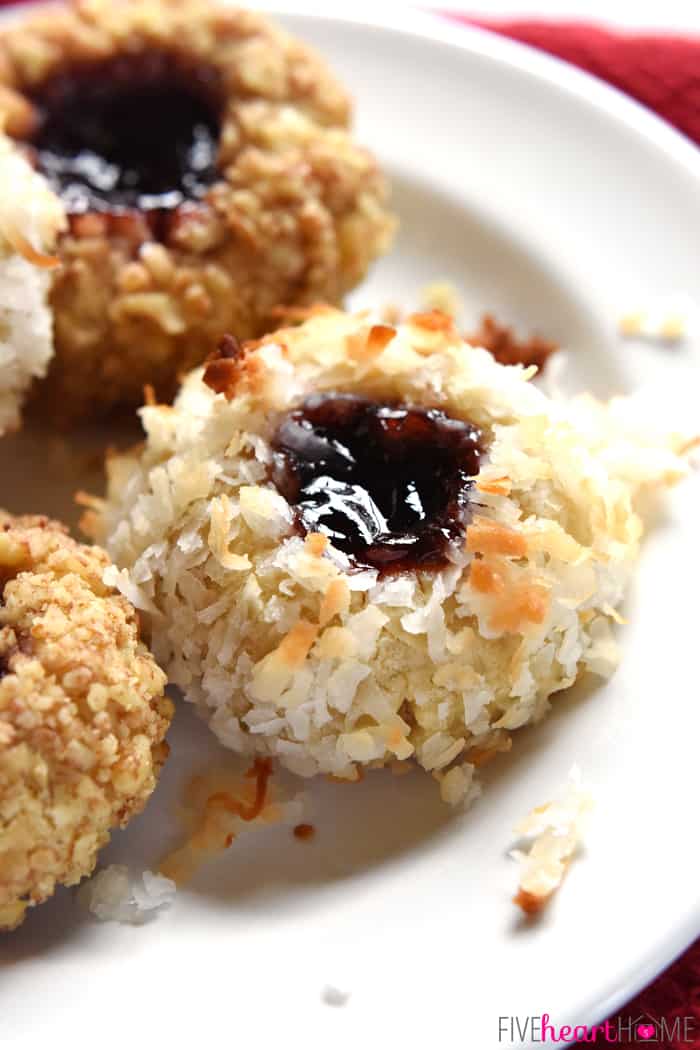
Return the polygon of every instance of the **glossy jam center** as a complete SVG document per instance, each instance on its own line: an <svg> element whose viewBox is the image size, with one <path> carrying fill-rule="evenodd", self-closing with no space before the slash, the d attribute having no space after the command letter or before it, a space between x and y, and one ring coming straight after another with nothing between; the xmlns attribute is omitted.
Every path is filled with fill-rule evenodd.
<svg viewBox="0 0 700 1050"><path fill-rule="evenodd" d="M123 58L57 75L45 83L35 99L42 120L34 141L37 163L72 214L94 210L101 211L173 209L186 200L199 199L217 177L216 158L219 127L214 87L207 70L180 71L164 56L154 54L147 57Z"/></svg>
<svg viewBox="0 0 700 1050"><path fill-rule="evenodd" d="M284 418L275 433L273 479L280 492L295 507L302 532L320 532L360 564L394 570L440 567L446 562L450 546L461 541L469 517L472 480L478 473L481 447L479 430L468 422L452 419L438 410L390 404L379 404L353 395L335 394L312 397Z"/></svg>

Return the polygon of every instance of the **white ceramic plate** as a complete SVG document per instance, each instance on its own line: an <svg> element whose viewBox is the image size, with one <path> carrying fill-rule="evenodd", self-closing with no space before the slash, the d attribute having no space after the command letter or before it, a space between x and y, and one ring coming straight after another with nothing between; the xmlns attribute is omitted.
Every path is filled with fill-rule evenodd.
<svg viewBox="0 0 700 1050"><path fill-rule="evenodd" d="M301 844L282 827L244 838L179 895L173 909L140 929L86 920L68 890L32 913L22 929L1 942L0 1039L14 1050L173 1045L335 1048L512 1045L499 1035L499 1017L549 1014L556 1025L594 1024L624 1002L700 932L698 829L700 712L697 678L698 486L692 482L674 496L650 533L622 632L624 663L610 684L589 683L557 700L553 715L538 729L518 733L512 755L489 769L484 797L464 816L446 811L430 777L374 774L358 787L313 784L315 840ZM570 385L607 394L646 382L684 389L698 382L698 346L666 351L619 342L615 320L627 303L682 291L700 301L700 157L689 144L647 113L601 84L533 51L423 15L368 15L356 9L339 17L285 16L290 27L323 51L357 96L358 135L376 150L392 177L403 229L395 249L353 298L355 304L396 302L415 306L420 288L434 277L456 282L474 319L483 308L566 343L571 352ZM517 869L507 855L513 823L560 785L574 761L593 785L599 802L586 850L541 923L524 925L511 902ZM116 835L103 860L153 865L178 833L172 811L186 777L222 755L189 710L180 710L172 734L173 755L154 800L126 832ZM48 436L26 433L0 447L4 502L13 509L51 512L75 520L69 492L96 484L94 472L78 470ZM325 984L351 993L342 1009L321 1001Z"/></svg>

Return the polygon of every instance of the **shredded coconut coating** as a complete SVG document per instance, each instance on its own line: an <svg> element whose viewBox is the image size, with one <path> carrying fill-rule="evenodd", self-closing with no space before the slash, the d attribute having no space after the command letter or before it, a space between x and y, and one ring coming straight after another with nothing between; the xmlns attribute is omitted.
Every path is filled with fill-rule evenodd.
<svg viewBox="0 0 700 1050"><path fill-rule="evenodd" d="M49 898L58 883L73 885L93 870L98 851L108 840L111 827L123 826L146 804L168 751L164 739L172 714L172 704L163 694L166 679L139 638L138 618L131 604L102 581L110 562L104 551L75 543L61 525L39 516L15 517L0 511L0 583L4 586L0 611L0 928L13 928L23 921L26 909Z"/></svg>
<svg viewBox="0 0 700 1050"><path fill-rule="evenodd" d="M173 407L146 406L141 413L147 436L145 447L109 461L108 500L88 523L117 562L110 578L144 613L156 656L223 743L237 751L273 756L301 775L323 772L355 780L363 767L413 759L442 781L443 797L454 803L471 794L473 770L510 745L511 731L546 714L550 695L569 686L584 669L608 676L616 666L617 650L611 627L635 558L642 529L632 499L640 485L670 483L685 473L681 436L659 434L631 419L624 401L602 405L589 398L555 403L529 381L535 370L497 364L486 350L465 343L448 317L436 312L414 316L397 328L322 307L300 326L286 328L239 350L228 340L224 356L190 375ZM373 399L437 408L482 429L486 450L473 492L471 523L445 569L384 576L357 566L321 534L298 535L292 509L270 481L271 439L282 414L323 391L356 393Z"/></svg>
<svg viewBox="0 0 700 1050"><path fill-rule="evenodd" d="M114 216L92 213L74 217L58 248L63 265L54 277L51 298L55 319L56 355L44 409L65 421L102 413L105 408L122 403L141 404L144 383L151 383L162 398L174 394L178 376L204 359L224 330L248 339L270 329L274 306L323 300L336 302L363 277L370 262L388 248L395 224L386 207L387 185L373 157L354 142L347 129L351 107L346 94L316 54L261 16L210 0L80 0L71 5L49 6L5 31L0 39L0 109L23 114L8 123L11 135L30 138L38 117L27 97L54 73L127 53L132 57L157 51L211 69L223 99L218 165L222 176L202 200L177 208L158 242L140 212Z"/></svg>
<svg viewBox="0 0 700 1050"><path fill-rule="evenodd" d="M43 178L35 172L10 138L0 131L0 434L19 426L22 404L32 380L45 374L53 352L52 317L48 302L50 283L49 270L59 262L52 254L58 233L66 225L62 206Z"/></svg>

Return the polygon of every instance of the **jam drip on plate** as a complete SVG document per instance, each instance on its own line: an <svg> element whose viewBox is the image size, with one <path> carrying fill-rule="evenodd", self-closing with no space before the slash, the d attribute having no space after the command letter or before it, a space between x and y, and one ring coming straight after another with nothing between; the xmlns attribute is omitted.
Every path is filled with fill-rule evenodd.
<svg viewBox="0 0 700 1050"><path fill-rule="evenodd" d="M470 510L470 492L479 468L482 441L479 430L469 422L450 418L441 411L397 404L379 404L348 393L311 396L300 408L287 414L278 426L274 439L273 482L285 498L296 508L298 526L303 533L320 532L359 564L392 571L442 567L447 561L450 547L462 541Z"/></svg>
<svg viewBox="0 0 700 1050"><path fill-rule="evenodd" d="M62 199L70 215L88 212L118 213L130 210L145 212L174 209L184 202L200 199L218 176L216 160L219 129L216 82L206 68L179 69L169 57L157 53L115 59L62 72L47 80L34 98L41 120L33 141L37 165Z"/></svg>

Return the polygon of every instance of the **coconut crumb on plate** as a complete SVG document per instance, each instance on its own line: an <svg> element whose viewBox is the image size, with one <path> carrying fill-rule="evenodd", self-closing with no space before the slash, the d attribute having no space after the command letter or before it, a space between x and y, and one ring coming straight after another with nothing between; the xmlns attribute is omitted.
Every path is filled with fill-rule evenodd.
<svg viewBox="0 0 700 1050"><path fill-rule="evenodd" d="M468 762L451 767L447 772L436 770L433 774L434 778L439 782L441 799L452 806L462 805L465 809L481 795L481 786L474 778L476 766Z"/></svg>
<svg viewBox="0 0 700 1050"><path fill-rule="evenodd" d="M518 337L513 326L502 323L490 312L483 312L478 327L463 336L468 344L486 349L500 363L506 365L519 364L525 366L535 365L539 371L543 370L551 358L560 348L558 343L534 333L528 337ZM421 295L421 309L439 311L452 317L458 327L463 328L464 305L456 287L448 281L441 280L432 282L423 288Z"/></svg>
<svg viewBox="0 0 700 1050"><path fill-rule="evenodd" d="M490 312L484 312L475 331L465 333L464 338L469 345L486 349L500 364L511 365L519 364L527 367L533 365L541 372L549 365L551 359L560 349L559 344L536 333L526 337L519 337L512 325L508 325L499 320ZM429 283L422 289L419 298L421 311L428 312L435 311L450 316L460 331L464 329L464 305L456 287L447 280L440 280ZM407 312L390 303L385 305L381 313L382 320L391 325L396 325L405 319Z"/></svg>
<svg viewBox="0 0 700 1050"><path fill-rule="evenodd" d="M667 346L681 343L697 329L698 307L688 295L676 295L630 306L619 316L618 329L621 336L627 339L637 339L654 344Z"/></svg>
<svg viewBox="0 0 700 1050"><path fill-rule="evenodd" d="M516 835L533 841L528 850L514 849L509 855L520 863L519 889L513 901L528 915L535 915L542 910L562 883L570 864L578 850L588 817L594 805L592 796L582 784L579 768L573 766L566 786L555 799L533 809L515 828Z"/></svg>
<svg viewBox="0 0 700 1050"><path fill-rule="evenodd" d="M559 349L558 343L535 334L525 338L519 338L512 327L502 324L491 313L484 313L481 319L479 328L464 337L470 345L487 349L500 364L511 365L535 366L541 373L550 359Z"/></svg>
<svg viewBox="0 0 700 1050"><path fill-rule="evenodd" d="M147 921L162 909L170 907L173 902L176 890L175 882L165 876L146 870L133 873L126 865L113 864L101 870L82 884L77 895L81 904L100 921L114 921L127 924L138 925Z"/></svg>
<svg viewBox="0 0 700 1050"><path fill-rule="evenodd" d="M159 872L181 886L190 881L206 861L225 851L243 834L265 826L280 824L291 826L297 838L308 838L313 836L313 827L303 822L310 801L305 791L292 792L280 780L273 778L272 760L258 758L243 775L228 768L194 776L186 787L180 814L186 834L183 844L168 854L159 865ZM298 828L311 829L311 834L304 832L297 834Z"/></svg>
<svg viewBox="0 0 700 1050"><path fill-rule="evenodd" d="M335 1007L342 1007L347 1003L350 997L350 993L342 990L332 985L325 985L322 991L321 995L323 1002L327 1005Z"/></svg>

